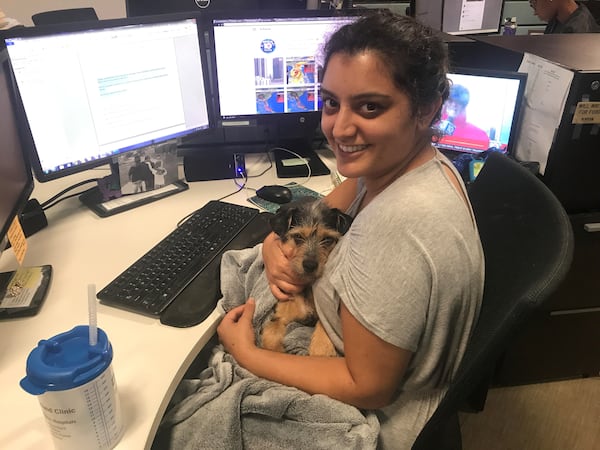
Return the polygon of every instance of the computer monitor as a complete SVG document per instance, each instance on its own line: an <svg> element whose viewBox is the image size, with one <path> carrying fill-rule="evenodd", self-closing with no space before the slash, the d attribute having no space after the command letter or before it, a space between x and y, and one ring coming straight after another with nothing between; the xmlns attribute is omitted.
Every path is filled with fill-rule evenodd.
<svg viewBox="0 0 600 450"><path fill-rule="evenodd" d="M278 147L286 148L308 159L312 174L330 173L310 148L320 121L320 94L321 50L329 35L343 25L355 21L361 11L306 10L291 12L265 13L261 15L212 15L210 32L211 74L213 81L213 103L219 119L221 135L199 143L210 146L214 151L245 153L255 151L263 152ZM306 175L307 169L303 161L289 162L278 157L297 160L293 154L281 150L275 152L279 177Z"/></svg>
<svg viewBox="0 0 600 450"><path fill-rule="evenodd" d="M501 22L504 0L411 0L409 8L411 15L421 22L435 29L448 34L457 35L486 34L498 33Z"/></svg>
<svg viewBox="0 0 600 450"><path fill-rule="evenodd" d="M33 177L21 143L19 127L17 122L15 101L10 68L6 50L0 50L0 115L2 119L0 123L0 228L0 252L5 249L7 231L16 217L24 208L33 190Z"/></svg>
<svg viewBox="0 0 600 450"><path fill-rule="evenodd" d="M18 230L23 223L22 219L27 210L28 201L34 186L32 173L22 145L21 135L16 113L17 105L13 80L6 50L2 49L0 53L0 209L0 255L8 245L13 245L18 261L25 257L26 243L22 238L23 234L27 234L25 229L21 234ZM50 265L34 267L20 266L17 270L0 273L0 320L37 314L43 303L49 287L52 270ZM8 235L14 236L11 242L7 240Z"/></svg>
<svg viewBox="0 0 600 450"><path fill-rule="evenodd" d="M450 94L442 108L441 120L434 125L441 133L441 138L434 144L441 150L449 155L457 164L481 160L491 151L513 154L518 132L519 117L521 113L526 82L528 74L508 71L458 68L451 71L447 76L451 81Z"/></svg>
<svg viewBox="0 0 600 450"><path fill-rule="evenodd" d="M27 129L26 143L36 178L42 182L62 177L112 162L116 156L179 138L209 127L210 123L206 92L205 54L197 17L192 14L66 24L11 30L5 40L22 104L22 117Z"/></svg>

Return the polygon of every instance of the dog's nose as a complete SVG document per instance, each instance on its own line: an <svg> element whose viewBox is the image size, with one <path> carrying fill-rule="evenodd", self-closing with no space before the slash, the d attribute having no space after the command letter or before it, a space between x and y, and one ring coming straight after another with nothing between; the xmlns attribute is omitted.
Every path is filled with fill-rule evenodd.
<svg viewBox="0 0 600 450"><path fill-rule="evenodd" d="M303 268L306 273L312 273L317 269L318 265L317 261L312 259L308 259L303 261Z"/></svg>

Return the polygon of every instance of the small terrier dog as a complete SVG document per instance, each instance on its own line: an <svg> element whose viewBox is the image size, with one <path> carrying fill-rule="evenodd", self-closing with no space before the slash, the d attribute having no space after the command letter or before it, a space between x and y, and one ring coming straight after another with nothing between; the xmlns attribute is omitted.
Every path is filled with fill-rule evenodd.
<svg viewBox="0 0 600 450"><path fill-rule="evenodd" d="M275 351L284 352L283 341L288 325L292 322L299 322L305 325L315 326L308 351L309 355L318 356L336 356L336 350L318 319L311 287L315 280L321 276L328 257L341 236L348 230L352 221L351 217L334 208L330 208L322 201L308 198L281 207L270 221L271 228L281 239L284 245L293 247L292 268L299 278L307 283L304 291L293 296L290 300L277 302L273 313L263 326L261 333L262 347Z"/></svg>

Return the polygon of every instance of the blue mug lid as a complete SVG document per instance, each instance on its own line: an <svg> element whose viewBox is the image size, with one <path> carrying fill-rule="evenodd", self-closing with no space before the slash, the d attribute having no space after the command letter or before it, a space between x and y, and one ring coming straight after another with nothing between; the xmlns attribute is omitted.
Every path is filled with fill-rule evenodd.
<svg viewBox="0 0 600 450"><path fill-rule="evenodd" d="M30 394L39 395L47 391L59 391L71 389L82 385L92 380L102 373L111 363L113 354L111 345L105 332L98 327L97 345L89 346L89 327L85 325L75 327L71 330L57 335L49 339L39 341L38 346L31 351L27 359L26 370L26 376L20 382L21 387Z"/></svg>

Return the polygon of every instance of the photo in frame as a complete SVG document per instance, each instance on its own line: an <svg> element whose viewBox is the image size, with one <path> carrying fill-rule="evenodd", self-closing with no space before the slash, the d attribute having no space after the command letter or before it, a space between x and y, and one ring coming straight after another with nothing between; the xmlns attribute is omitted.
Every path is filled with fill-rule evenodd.
<svg viewBox="0 0 600 450"><path fill-rule="evenodd" d="M170 141L165 143L154 145L130 152L118 156L119 179L121 188L121 192L123 195L140 193L160 188L173 183L180 179L179 175L178 166L182 157L177 156L177 145L176 141Z"/></svg>

